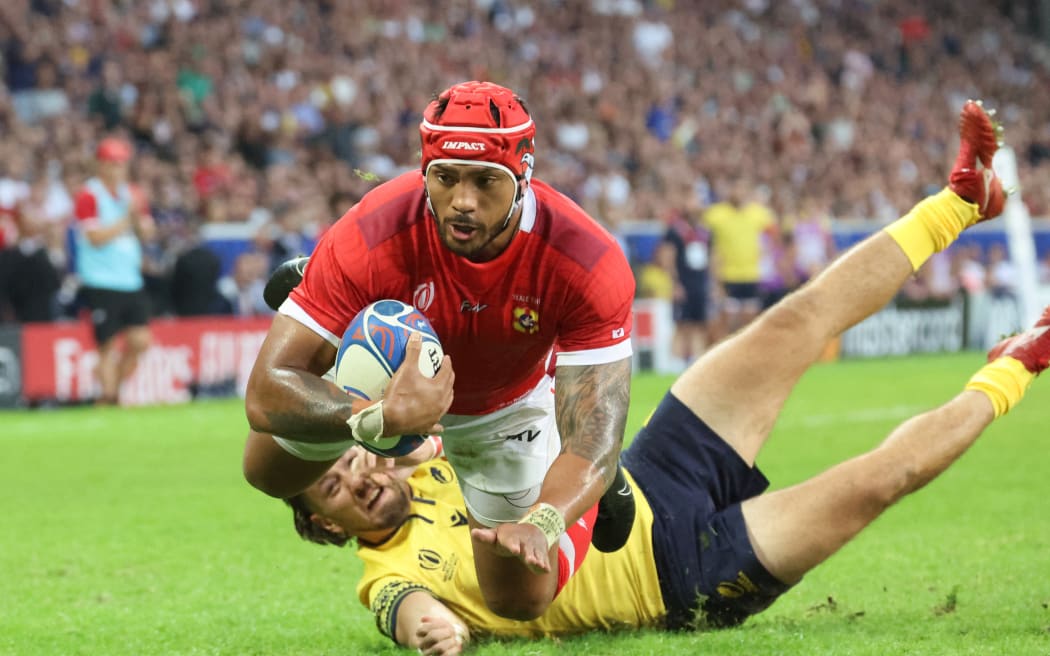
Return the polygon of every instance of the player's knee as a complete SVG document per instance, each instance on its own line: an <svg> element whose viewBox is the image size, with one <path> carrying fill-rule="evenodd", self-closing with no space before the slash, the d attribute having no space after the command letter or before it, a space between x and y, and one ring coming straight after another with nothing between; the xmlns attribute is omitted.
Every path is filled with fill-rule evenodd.
<svg viewBox="0 0 1050 656"><path fill-rule="evenodd" d="M764 330L772 332L782 332L795 335L807 332L810 326L814 325L821 313L818 300L807 289L802 289L787 296L762 315L761 325Z"/></svg>
<svg viewBox="0 0 1050 656"><path fill-rule="evenodd" d="M144 353L151 346L151 335L147 330L139 329L135 329L128 332L127 337L127 348L128 352L137 355Z"/></svg>

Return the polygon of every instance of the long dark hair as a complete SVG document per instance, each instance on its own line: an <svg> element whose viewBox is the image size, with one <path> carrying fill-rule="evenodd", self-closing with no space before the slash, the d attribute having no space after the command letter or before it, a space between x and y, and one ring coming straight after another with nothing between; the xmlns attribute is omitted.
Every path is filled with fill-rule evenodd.
<svg viewBox="0 0 1050 656"><path fill-rule="evenodd" d="M311 517L315 511L310 507L304 493L283 500L292 509L294 525L296 531L302 539L318 544L325 545L329 544L341 547L346 545L351 540L347 536L333 532L312 521Z"/></svg>

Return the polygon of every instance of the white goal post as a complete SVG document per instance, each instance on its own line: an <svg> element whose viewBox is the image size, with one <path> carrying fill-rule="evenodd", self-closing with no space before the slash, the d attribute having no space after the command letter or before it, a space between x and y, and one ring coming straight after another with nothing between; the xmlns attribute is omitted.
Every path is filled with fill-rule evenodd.
<svg viewBox="0 0 1050 656"><path fill-rule="evenodd" d="M1016 289L1022 327L1031 326L1038 317L1050 296L1050 289L1041 289L1035 245L1032 233L1031 218L1022 198L1015 152L1008 146L1004 146L997 152L993 161L993 167L1003 183L1004 188L1015 190L1007 197L1003 218L1003 226L1007 240L1009 256L1017 272Z"/></svg>

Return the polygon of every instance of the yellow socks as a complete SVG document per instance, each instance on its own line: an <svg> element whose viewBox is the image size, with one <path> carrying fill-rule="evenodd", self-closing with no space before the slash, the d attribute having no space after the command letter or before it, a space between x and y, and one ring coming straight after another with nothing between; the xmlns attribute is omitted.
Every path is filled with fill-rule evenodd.
<svg viewBox="0 0 1050 656"><path fill-rule="evenodd" d="M999 358L981 368L966 384L965 389L979 391L987 395L993 404L996 419L1006 413L1020 401L1028 387L1036 375L1028 371L1020 361L1008 356Z"/></svg>
<svg viewBox="0 0 1050 656"><path fill-rule="evenodd" d="M980 217L977 204L966 202L947 187L940 192L919 202L910 212L884 229L898 244L910 260L913 270L917 270L933 253L941 251L953 242L964 229L975 222Z"/></svg>

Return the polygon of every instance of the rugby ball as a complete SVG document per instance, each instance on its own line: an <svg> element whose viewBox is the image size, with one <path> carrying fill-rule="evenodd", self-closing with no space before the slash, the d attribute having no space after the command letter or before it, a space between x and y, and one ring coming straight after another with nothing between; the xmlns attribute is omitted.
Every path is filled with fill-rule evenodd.
<svg viewBox="0 0 1050 656"><path fill-rule="evenodd" d="M424 376L433 377L440 367L444 354L439 339L427 319L415 307L396 300L380 300L365 307L350 323L343 336L337 353L335 367L335 383L348 394L367 400L381 400L395 371L404 364L407 343L411 333L421 333L423 340L417 365ZM403 435L380 438L360 445L382 457L397 457L411 452L427 439L425 435Z"/></svg>

